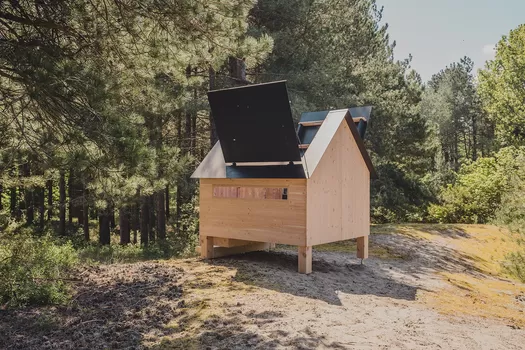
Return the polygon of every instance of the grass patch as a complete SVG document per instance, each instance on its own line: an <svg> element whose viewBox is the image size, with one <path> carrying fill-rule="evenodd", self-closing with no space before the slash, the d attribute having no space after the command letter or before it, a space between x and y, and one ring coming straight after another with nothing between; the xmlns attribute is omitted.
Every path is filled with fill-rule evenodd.
<svg viewBox="0 0 525 350"><path fill-rule="evenodd" d="M444 224L405 224L403 225L376 225L372 226L372 234L396 234L406 236L412 238L431 241L438 240L443 244L453 249L470 261L470 263L480 271L493 276L497 276L512 277L510 271L504 267L508 257L519 249L515 236L503 228L491 225Z"/></svg>
<svg viewBox="0 0 525 350"><path fill-rule="evenodd" d="M442 277L448 281L451 287L436 293L425 292L422 298L426 303L442 313L452 315L468 315L486 318L499 319L512 325L521 328L525 327L525 286L505 280L479 278L464 274L457 274L443 273Z"/></svg>

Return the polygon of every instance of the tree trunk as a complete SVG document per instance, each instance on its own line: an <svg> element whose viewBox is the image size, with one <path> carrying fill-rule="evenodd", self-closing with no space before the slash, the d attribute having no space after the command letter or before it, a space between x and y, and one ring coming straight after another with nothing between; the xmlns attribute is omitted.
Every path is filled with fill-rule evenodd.
<svg viewBox="0 0 525 350"><path fill-rule="evenodd" d="M88 195L88 191L84 184L83 189L83 206L82 215L83 213L82 221L84 237L85 241L89 242L90 241L89 222L89 214Z"/></svg>
<svg viewBox="0 0 525 350"><path fill-rule="evenodd" d="M214 146L218 140L215 123L214 120L213 115L210 108L209 116L210 136L210 147ZM214 69L210 66L209 69L209 90L214 90L215 88L215 78L216 74Z"/></svg>
<svg viewBox="0 0 525 350"><path fill-rule="evenodd" d="M11 187L10 190L10 211L12 216L16 216L17 210L17 191L16 187Z"/></svg>
<svg viewBox="0 0 525 350"><path fill-rule="evenodd" d="M110 219L107 210L103 210L100 214L99 219L99 243L103 245L110 245L110 239L111 241L110 232Z"/></svg>
<svg viewBox="0 0 525 350"><path fill-rule="evenodd" d="M169 219L170 215L170 197L169 184L166 185L165 194L165 215L166 219Z"/></svg>
<svg viewBox="0 0 525 350"><path fill-rule="evenodd" d="M24 200L26 212L26 225L32 225L34 221L34 211L33 190L26 187L23 192L24 194ZM26 178L31 176L31 171L29 161L22 165L22 175Z"/></svg>
<svg viewBox="0 0 525 350"><path fill-rule="evenodd" d="M68 194L69 198L68 209L68 221L71 225L73 216L74 210L74 193L73 188L74 174L73 169L69 169L68 186Z"/></svg>
<svg viewBox="0 0 525 350"><path fill-rule="evenodd" d="M191 154L195 155L196 149L197 129L197 113L196 111L192 111L191 122L191 133L190 146L190 150ZM197 93L197 89L194 89L194 101L197 101L198 97Z"/></svg>
<svg viewBox="0 0 525 350"><path fill-rule="evenodd" d="M478 145L477 134L478 130L477 123L477 116L473 114L472 119L472 161L476 161L478 157Z"/></svg>
<svg viewBox="0 0 525 350"><path fill-rule="evenodd" d="M148 230L149 224L149 213L148 202L147 197L142 197L141 200L141 218L140 222L141 240L141 245L146 246L148 245L149 241L149 234Z"/></svg>
<svg viewBox="0 0 525 350"><path fill-rule="evenodd" d="M138 204L134 204L131 209L132 216L131 217L131 223L133 234L133 244L137 244L137 233L140 229L140 208Z"/></svg>
<svg viewBox="0 0 525 350"><path fill-rule="evenodd" d="M10 210L11 216L16 217L18 200L17 199L17 191L16 187L12 186L14 187L10 187ZM9 171L9 175L13 178L16 176L14 168Z"/></svg>
<svg viewBox="0 0 525 350"><path fill-rule="evenodd" d="M52 180L47 180L46 185L48 194L47 207L48 212L47 213L47 220L50 221L52 217L53 213L53 184Z"/></svg>
<svg viewBox="0 0 525 350"><path fill-rule="evenodd" d="M179 235L181 231L180 228L181 217L182 211L182 192L183 188L180 183L183 180L179 179L177 183L176 190L176 211L175 215L176 225L176 230Z"/></svg>
<svg viewBox="0 0 525 350"><path fill-rule="evenodd" d="M176 230L177 234L180 233L180 228L179 230L181 216L182 196L181 197L182 189L181 183L182 179L180 177L177 179L176 190L176 203L175 212ZM182 150L183 143L182 140L182 119L181 115L177 121L177 133L178 147Z"/></svg>
<svg viewBox="0 0 525 350"><path fill-rule="evenodd" d="M148 231L149 237L149 241L154 243L156 239L155 234L155 224L156 220L155 205L155 194L151 194L153 195L148 196L147 201L148 199L149 219Z"/></svg>
<svg viewBox="0 0 525 350"><path fill-rule="evenodd" d="M121 207L119 210L119 215L120 237L120 244L125 245L130 243L130 215L129 208L127 207Z"/></svg>
<svg viewBox="0 0 525 350"><path fill-rule="evenodd" d="M110 227L112 230L115 229L116 225L115 214L115 210L114 205L111 205L109 208L109 213Z"/></svg>
<svg viewBox="0 0 525 350"><path fill-rule="evenodd" d="M66 193L65 172L62 170L60 170L59 187L59 235L65 236L66 232Z"/></svg>
<svg viewBox="0 0 525 350"><path fill-rule="evenodd" d="M45 225L45 187L40 187L39 190L38 194L39 214L39 226L41 230L43 230Z"/></svg>
<svg viewBox="0 0 525 350"><path fill-rule="evenodd" d="M156 195L157 203L157 235L159 240L165 240L166 238L166 227L165 206L164 208L165 202L164 191L160 190Z"/></svg>

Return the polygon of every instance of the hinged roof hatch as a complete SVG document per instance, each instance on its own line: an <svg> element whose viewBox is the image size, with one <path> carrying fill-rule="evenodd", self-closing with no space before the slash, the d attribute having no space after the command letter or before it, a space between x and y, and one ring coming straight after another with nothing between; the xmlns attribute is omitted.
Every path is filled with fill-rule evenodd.
<svg viewBox="0 0 525 350"><path fill-rule="evenodd" d="M225 161L227 163L287 162L299 162L301 159L288 96L285 81L213 91L208 92L208 97Z"/></svg>

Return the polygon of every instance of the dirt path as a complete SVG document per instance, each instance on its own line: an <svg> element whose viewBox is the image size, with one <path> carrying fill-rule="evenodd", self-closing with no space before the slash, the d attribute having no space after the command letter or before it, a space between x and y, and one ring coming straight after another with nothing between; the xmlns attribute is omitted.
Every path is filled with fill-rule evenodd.
<svg viewBox="0 0 525 350"><path fill-rule="evenodd" d="M399 230L394 233L372 235L371 243L373 256L363 266L354 256L352 243L327 246L314 251L314 273L308 276L297 274L297 254L284 246L273 252L263 252L216 260L210 264L194 259L102 266L83 269L79 274L82 280L76 286L77 295L69 307L0 311L0 348L17 349L123 349L147 348L160 349L523 349L525 345L525 330L521 330L525 303L520 298L525 286L489 275L482 257L470 254L470 248L460 248L463 240L473 239L468 232L458 229L427 232L423 237ZM495 294L506 299L490 299L483 289L476 290L474 281L481 281L482 285L497 284ZM458 285L461 275L470 283ZM494 302L503 310L493 309Z"/></svg>

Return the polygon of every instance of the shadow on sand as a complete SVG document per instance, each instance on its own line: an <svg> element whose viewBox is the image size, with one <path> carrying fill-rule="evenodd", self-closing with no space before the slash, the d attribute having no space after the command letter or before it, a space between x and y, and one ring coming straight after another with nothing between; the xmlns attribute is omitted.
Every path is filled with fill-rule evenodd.
<svg viewBox="0 0 525 350"><path fill-rule="evenodd" d="M256 252L214 260L213 264L237 269L235 280L247 284L304 297L322 300L330 304L341 305L338 294L343 293L361 295L373 295L405 300L415 300L418 287L394 280L388 272L389 268L386 264L383 268L372 268L366 265L361 265L355 258L353 263L330 262L323 258L317 258L315 250L314 252L313 269L314 273L310 275L297 274L297 255L292 252Z"/></svg>

